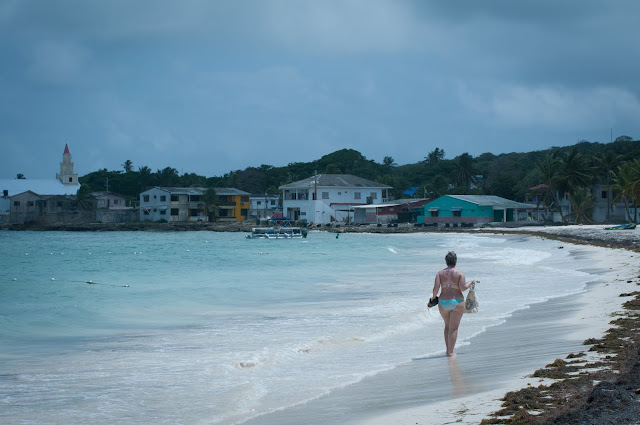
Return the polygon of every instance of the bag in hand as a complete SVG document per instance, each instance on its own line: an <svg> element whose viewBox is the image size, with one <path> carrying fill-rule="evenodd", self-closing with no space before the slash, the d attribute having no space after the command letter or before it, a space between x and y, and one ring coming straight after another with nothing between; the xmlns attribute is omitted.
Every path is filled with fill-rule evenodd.
<svg viewBox="0 0 640 425"><path fill-rule="evenodd" d="M465 313L477 313L479 304L475 294L474 288L475 284L470 290L468 295L465 301Z"/></svg>

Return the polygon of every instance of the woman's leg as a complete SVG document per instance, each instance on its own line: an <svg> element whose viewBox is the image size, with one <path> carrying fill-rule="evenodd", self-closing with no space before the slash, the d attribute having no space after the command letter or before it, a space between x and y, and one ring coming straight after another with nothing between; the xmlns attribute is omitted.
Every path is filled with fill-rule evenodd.
<svg viewBox="0 0 640 425"><path fill-rule="evenodd" d="M448 356L454 356L453 351L456 343L459 324L464 313L464 302L461 302L452 312L448 313L449 317L449 322L445 326L448 330L447 353Z"/></svg>
<svg viewBox="0 0 640 425"><path fill-rule="evenodd" d="M446 348L446 352L448 356L449 354L449 331L450 313L446 311L443 307L439 305L439 311L444 321L445 326L444 329L444 337Z"/></svg>

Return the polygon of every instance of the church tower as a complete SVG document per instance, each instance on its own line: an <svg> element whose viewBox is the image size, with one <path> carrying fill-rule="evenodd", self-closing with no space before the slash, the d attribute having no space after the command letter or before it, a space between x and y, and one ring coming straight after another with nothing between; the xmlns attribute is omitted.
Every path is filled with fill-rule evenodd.
<svg viewBox="0 0 640 425"><path fill-rule="evenodd" d="M78 185L78 174L74 174L74 164L71 160L71 155L67 144L65 144L65 149L63 155L63 160L60 164L60 173L56 173L56 178L66 185Z"/></svg>

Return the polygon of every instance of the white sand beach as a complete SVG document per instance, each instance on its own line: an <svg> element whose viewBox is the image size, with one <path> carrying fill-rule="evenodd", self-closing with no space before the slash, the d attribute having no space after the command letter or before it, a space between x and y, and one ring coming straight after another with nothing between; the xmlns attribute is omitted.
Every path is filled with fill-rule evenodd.
<svg viewBox="0 0 640 425"><path fill-rule="evenodd" d="M555 308L567 307L569 314L560 319L555 330L565 335L548 336L577 341L600 337L612 326L610 322L621 314L622 304L630 298L620 294L637 291L640 273L640 254L632 250L581 245L581 250L593 260L593 269L598 271L599 280L590 284L586 292L567 299L552 300L544 304L553 304ZM531 373L551 362L548 358L530 356L527 361L529 365L528 370L514 375L496 388L486 391L476 391L470 386L465 387L469 394L456 393L456 389L467 377L459 375L460 368L452 367L450 360L447 379L451 381L452 390L447 400L404 409L379 410L379 414L354 423L372 425L418 425L455 423L460 424L477 424L491 413L500 409L501 399L507 392L530 386L538 386L549 381L531 377ZM528 227L524 229L493 229L497 233L519 232L523 231L561 237L595 240L605 244L610 243L632 246L640 242L640 230L611 231L599 226ZM475 351L484 350L482 340L489 338L492 331L481 335L468 346L463 348L454 364L470 363ZM509 338L514 336L507 323L496 332L504 332L504 336L491 339L496 353L508 350ZM548 314L545 306L537 305L523 314ZM560 347L555 356L563 359L575 349L575 342L572 348L569 344L565 353ZM532 332L523 338L538 339L543 346L545 334ZM487 368L499 368L502 366L489 361ZM446 359L434 366L447 368ZM513 356L528 357L526 353L514 352ZM582 346L581 351L587 352L590 346ZM512 322L520 320L515 314ZM598 355L589 352L588 357ZM570 248L569 244L565 242L565 247Z"/></svg>

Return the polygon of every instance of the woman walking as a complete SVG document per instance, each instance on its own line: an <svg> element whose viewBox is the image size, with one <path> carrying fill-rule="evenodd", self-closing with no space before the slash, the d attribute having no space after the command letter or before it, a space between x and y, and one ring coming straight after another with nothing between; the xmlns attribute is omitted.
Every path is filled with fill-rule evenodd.
<svg viewBox="0 0 640 425"><path fill-rule="evenodd" d="M436 274L432 297L429 301L430 306L434 304L433 300L437 299L440 313L445 323L444 334L447 356L454 356L453 352L457 338L458 328L465 309L464 297L462 292L470 288L476 282L473 280L465 284L465 277L464 273L456 268L457 258L455 252L451 251L446 254L445 259L447 267Z"/></svg>

